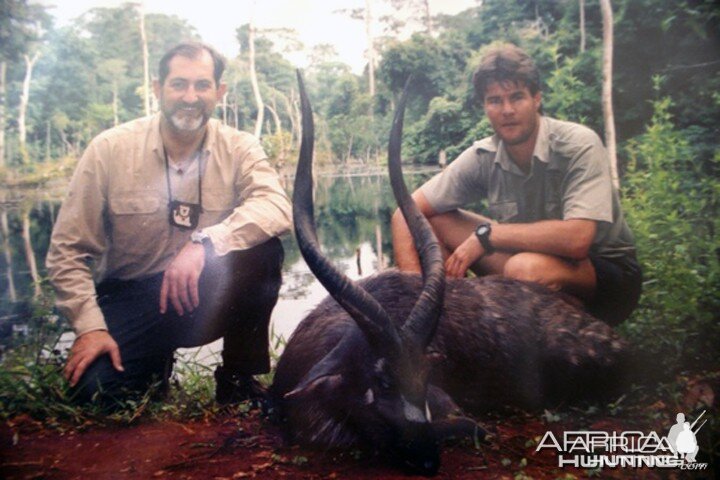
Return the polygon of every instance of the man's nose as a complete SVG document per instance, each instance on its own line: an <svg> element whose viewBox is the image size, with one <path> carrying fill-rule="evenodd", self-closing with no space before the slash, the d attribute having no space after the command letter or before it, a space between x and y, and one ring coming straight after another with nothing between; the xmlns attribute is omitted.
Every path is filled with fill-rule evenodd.
<svg viewBox="0 0 720 480"><path fill-rule="evenodd" d="M505 115L510 115L514 113L515 111L512 101L507 100L502 102L502 113Z"/></svg>
<svg viewBox="0 0 720 480"><path fill-rule="evenodd" d="M187 103L195 103L198 99L198 95L193 85L189 85L186 89L182 97L182 100Z"/></svg>

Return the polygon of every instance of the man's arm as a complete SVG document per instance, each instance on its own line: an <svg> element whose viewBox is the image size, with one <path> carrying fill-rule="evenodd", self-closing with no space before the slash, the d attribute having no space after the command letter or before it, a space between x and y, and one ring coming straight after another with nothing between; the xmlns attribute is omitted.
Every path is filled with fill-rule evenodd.
<svg viewBox="0 0 720 480"><path fill-rule="evenodd" d="M204 228L203 232L209 236L214 252L219 255L223 255L233 250L242 250L256 246L272 238L286 233L291 227L291 208L289 200L281 186L277 173L268 163L264 151L256 139L248 148L240 149L234 153L240 163L239 181L236 186L242 202L228 217L218 224ZM177 255L165 271L160 294L160 312L165 313L170 302L179 315L192 311L200 305L198 282L205 263L205 248L198 244L188 243Z"/></svg>
<svg viewBox="0 0 720 480"><path fill-rule="evenodd" d="M240 197L240 203L227 218L218 224L202 229L210 236L214 250L219 255L223 255L232 250L244 250L258 245L270 239L287 233L292 225L290 201L281 185L277 172L269 164L265 153L256 139L252 145L237 152L240 164L236 187L237 193Z"/></svg>
<svg viewBox="0 0 720 480"><path fill-rule="evenodd" d="M394 256L397 267L401 270L421 273L421 266L418 253L416 249L410 232L402 212L397 208L391 219L391 226ZM432 218L436 213L427 200L425 196L420 190L416 190L412 196L420 212L428 219Z"/></svg>
<svg viewBox="0 0 720 480"><path fill-rule="evenodd" d="M97 303L94 283L88 261L100 256L107 246L103 218L103 211L105 207L106 176L102 168L103 140L95 140L89 145L79 163L71 181L68 195L63 204L54 227L46 263L49 275L56 292L57 306L69 320L77 336L70 352L64 374L73 387L91 363L101 355L107 353L116 369L123 370L118 346L107 331L103 315Z"/></svg>
<svg viewBox="0 0 720 480"><path fill-rule="evenodd" d="M492 247L497 250L505 253L530 252L543 253L575 260L581 260L586 258L588 254L597 229L596 221L581 219L571 219L569 220L546 220L524 224L493 224L490 239ZM467 238L448 258L445 265L447 275L453 277L460 277L464 276L468 268L486 253L473 231Z"/></svg>

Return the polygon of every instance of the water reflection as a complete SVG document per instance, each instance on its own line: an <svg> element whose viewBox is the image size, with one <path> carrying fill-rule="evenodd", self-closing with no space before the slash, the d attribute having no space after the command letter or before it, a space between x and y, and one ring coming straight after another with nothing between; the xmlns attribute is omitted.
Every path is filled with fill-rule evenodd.
<svg viewBox="0 0 720 480"><path fill-rule="evenodd" d="M315 209L319 240L326 255L350 278L356 279L368 276L384 266L393 264L389 223L395 204L385 171L377 174L333 175L319 176L316 182ZM62 194L57 191L38 191L34 192L6 192L0 203L8 221L7 235L2 235L8 246L4 250L0 288L3 303L0 312L0 344L5 343L2 337L5 330L12 336L12 325L25 325L31 312L29 306L34 291L32 277L28 264L28 243L23 237L23 216L27 217L29 229L29 243L41 277L45 276L44 261L48 246L50 234ZM283 238L285 260L280 298L271 318L271 328L276 339L275 346L281 347L304 316L328 294L312 274L302 258L292 235ZM214 363L222 344L218 341L206 347L182 350L184 356L203 363ZM406 173L406 180L411 191L433 173L425 170ZM69 346L73 335L68 332L62 339L61 348ZM11 285L15 289L17 299L11 297Z"/></svg>

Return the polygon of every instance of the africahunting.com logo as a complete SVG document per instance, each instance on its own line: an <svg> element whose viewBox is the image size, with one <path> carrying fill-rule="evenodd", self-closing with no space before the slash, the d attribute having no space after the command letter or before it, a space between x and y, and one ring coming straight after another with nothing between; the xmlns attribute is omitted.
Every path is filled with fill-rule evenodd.
<svg viewBox="0 0 720 480"><path fill-rule="evenodd" d="M696 427L697 423L705 413L705 410L691 424L686 421L684 413L677 413L677 423L671 426L667 435L659 435L655 432L646 433L638 431L609 432L603 431L566 431L558 438L550 431L546 432L535 450L553 449L558 452L558 467L568 466L591 469L602 468L677 468L685 470L705 470L709 465L705 463L696 463L695 458L699 449L695 435L705 425L706 420Z"/></svg>

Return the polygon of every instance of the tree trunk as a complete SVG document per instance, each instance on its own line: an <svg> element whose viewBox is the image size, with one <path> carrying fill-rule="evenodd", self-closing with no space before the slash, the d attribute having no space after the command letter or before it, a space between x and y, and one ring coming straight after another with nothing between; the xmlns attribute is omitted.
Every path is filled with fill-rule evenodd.
<svg viewBox="0 0 720 480"><path fill-rule="evenodd" d="M143 95L145 114L147 116L151 115L150 94L150 84L149 61L149 56L146 32L145 27L143 7L141 7L139 12L140 28L140 33L142 45L143 69Z"/></svg>
<svg viewBox="0 0 720 480"><path fill-rule="evenodd" d="M4 167L6 165L5 146L5 137L6 115L6 75L7 65L5 61L1 61L0 64L0 167Z"/></svg>
<svg viewBox="0 0 720 480"><path fill-rule="evenodd" d="M12 252L10 243L7 211L3 209L0 213L0 222L2 230L3 240L3 248L6 265L6 274L8 286L8 295L10 302L17 302L17 294L14 282L12 256Z"/></svg>
<svg viewBox="0 0 720 480"><path fill-rule="evenodd" d="M46 127L45 150L45 162L49 162L51 158L51 122L49 119L46 123Z"/></svg>
<svg viewBox="0 0 720 480"><path fill-rule="evenodd" d="M365 22L367 42L368 75L369 87L369 93L372 99L375 95L375 61L376 53L374 43L374 38L372 32L372 15L371 6L372 0L365 0Z"/></svg>
<svg viewBox="0 0 720 480"><path fill-rule="evenodd" d="M430 6L430 0L423 0L424 14L426 31L429 36L432 36L433 31L432 26L432 22Z"/></svg>
<svg viewBox="0 0 720 480"><path fill-rule="evenodd" d="M266 107L270 112L272 116L275 126L275 133L277 136L279 144L279 148L276 165L280 168L284 166L287 155L287 149L284 138L281 120L277 112L277 108L275 98L274 96L272 99L272 106L268 105Z"/></svg>
<svg viewBox="0 0 720 480"><path fill-rule="evenodd" d="M249 49L249 55L250 73L252 88L256 104L257 114L254 133L257 138L260 138L262 130L264 115L264 104L260 93L255 64L255 49L254 42L255 28L252 21L249 25L249 33L248 37Z"/></svg>
<svg viewBox="0 0 720 480"><path fill-rule="evenodd" d="M382 242L382 230L380 225L376 223L375 228L376 243L377 261L377 270L380 271L385 270L383 249Z"/></svg>
<svg viewBox="0 0 720 480"><path fill-rule="evenodd" d="M113 88L112 92L113 96L113 102L112 104L113 108L114 122L114 126L119 126L119 113L118 98L119 96L117 80L113 80Z"/></svg>
<svg viewBox="0 0 720 480"><path fill-rule="evenodd" d="M586 38L585 15L585 0L579 0L579 12L580 20L579 18L580 24L580 52L584 52L586 48Z"/></svg>
<svg viewBox="0 0 720 480"><path fill-rule="evenodd" d="M223 119L223 124L227 126L227 111L228 107L227 98L228 95L227 92L223 95L222 103Z"/></svg>
<svg viewBox="0 0 720 480"><path fill-rule="evenodd" d="M29 157L26 146L27 133L26 126L26 115L27 107L29 102L30 88L33 66L41 54L37 51L31 59L26 53L23 56L26 66L26 70L20 100L18 118L19 148L23 163L27 164L29 161Z"/></svg>
<svg viewBox="0 0 720 480"><path fill-rule="evenodd" d="M619 189L619 182L617 161L615 128L613 107L612 102L612 81L613 67L612 63L613 55L613 17L612 6L610 0L600 0L603 23L603 81L602 96L603 112L605 131L605 140L610 164L612 181L615 187Z"/></svg>
<svg viewBox="0 0 720 480"><path fill-rule="evenodd" d="M270 112L272 116L275 127L275 134L282 135L282 127L280 118L276 110L275 100L274 97L272 101L273 105L266 105L266 107Z"/></svg>
<svg viewBox="0 0 720 480"><path fill-rule="evenodd" d="M291 134L290 140L291 148L296 138L300 138L300 133L298 130L298 125L296 121L295 113L295 109L293 107L294 90L292 88L290 91L289 97L284 97L286 111L290 122Z"/></svg>
<svg viewBox="0 0 720 480"><path fill-rule="evenodd" d="M287 100L287 108L288 114L291 120L291 124L293 132L292 136L293 140L294 149L299 151L301 140L301 113L298 104L299 100L296 96L295 90L291 88L289 97Z"/></svg>
<svg viewBox="0 0 720 480"><path fill-rule="evenodd" d="M354 135L351 135L349 139L347 147L347 151L345 161L344 163L348 163L352 156L352 151L353 145Z"/></svg>
<svg viewBox="0 0 720 480"><path fill-rule="evenodd" d="M30 223L29 210L22 213L22 236L27 263L33 283L34 289L34 298L38 298L41 294L40 280L34 251L31 240L30 231Z"/></svg>

